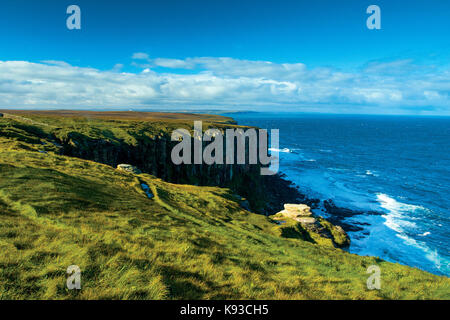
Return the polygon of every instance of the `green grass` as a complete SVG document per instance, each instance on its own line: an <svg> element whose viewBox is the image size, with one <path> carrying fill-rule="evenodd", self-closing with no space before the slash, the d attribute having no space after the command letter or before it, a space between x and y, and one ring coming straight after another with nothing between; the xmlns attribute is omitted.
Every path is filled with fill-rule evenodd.
<svg viewBox="0 0 450 320"><path fill-rule="evenodd" d="M50 128L0 118L0 299L432 299L450 299L450 282L448 278L436 276L413 268L386 262L374 257L361 257L324 244L306 241L300 237L285 237L270 218L243 210L228 189L171 184L147 174L134 175L116 170L109 166L86 160L58 155L56 147L51 144ZM80 266L82 273L82 290L66 289L66 268L74 264ZM381 290L368 290L366 268L374 263L381 268ZM101 135L111 124L107 120L90 120L89 125L80 128ZM71 125L72 132L78 123L71 118L51 121L62 132ZM156 198L149 199L139 186L142 181L149 185ZM152 122L141 124L144 132Z"/></svg>

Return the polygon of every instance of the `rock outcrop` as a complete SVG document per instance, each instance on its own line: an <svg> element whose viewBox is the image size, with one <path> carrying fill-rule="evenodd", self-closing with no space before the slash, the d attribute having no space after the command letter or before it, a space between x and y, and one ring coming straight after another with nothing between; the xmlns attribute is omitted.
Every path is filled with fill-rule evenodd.
<svg viewBox="0 0 450 320"><path fill-rule="evenodd" d="M350 244L350 240L348 236L342 228L342 227L334 225L321 217L313 215L310 207L304 204L285 204L283 208L285 209L270 217L278 224L277 228L281 231L281 236L292 238L298 238L315 243L328 244L337 247L346 247Z"/></svg>
<svg viewBox="0 0 450 320"><path fill-rule="evenodd" d="M312 215L312 213L310 207L304 204L284 204L284 210L280 211L279 214L283 215L283 216L291 218L295 220L299 219L303 217L308 217Z"/></svg>
<svg viewBox="0 0 450 320"><path fill-rule="evenodd" d="M123 171L135 174L139 174L143 173L136 167L129 164L119 164L118 166L117 164L117 169L121 171Z"/></svg>

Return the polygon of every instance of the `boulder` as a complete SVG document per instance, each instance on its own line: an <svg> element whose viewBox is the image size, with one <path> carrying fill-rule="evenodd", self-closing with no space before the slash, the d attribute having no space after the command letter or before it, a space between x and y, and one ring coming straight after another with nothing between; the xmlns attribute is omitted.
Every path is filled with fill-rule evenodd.
<svg viewBox="0 0 450 320"><path fill-rule="evenodd" d="M131 173L138 174L142 173L138 168L129 164L119 164L117 167L118 170Z"/></svg>
<svg viewBox="0 0 450 320"><path fill-rule="evenodd" d="M233 194L232 196L234 200L235 200L239 203L240 207L244 209L244 210L251 211L250 205L249 201L245 198L244 198L237 194Z"/></svg>
<svg viewBox="0 0 450 320"><path fill-rule="evenodd" d="M243 200L242 199L239 203L240 207L244 209L244 210L251 211L250 209L250 205L248 201L248 199L247 201L244 197Z"/></svg>
<svg viewBox="0 0 450 320"><path fill-rule="evenodd" d="M309 206L308 206L304 204L284 204L284 210L280 211L279 214L286 217L294 219L301 217L307 217L312 215L312 213Z"/></svg>

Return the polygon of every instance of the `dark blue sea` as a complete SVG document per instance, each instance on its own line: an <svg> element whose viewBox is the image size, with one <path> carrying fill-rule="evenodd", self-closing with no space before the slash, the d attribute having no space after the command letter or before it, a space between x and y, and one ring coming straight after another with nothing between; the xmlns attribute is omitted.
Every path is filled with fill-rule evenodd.
<svg viewBox="0 0 450 320"><path fill-rule="evenodd" d="M322 200L331 199L339 206L365 211L380 211L380 215L362 214L346 218L345 222L363 225L363 230L350 232L351 242L350 252L362 255L377 256L388 261L397 262L441 275L450 275L450 256L449 247L450 225L450 117L374 116L348 115L318 115L294 113L238 113L230 115L240 124L280 130L280 170L308 196ZM321 210L317 209L317 213L327 217Z"/></svg>

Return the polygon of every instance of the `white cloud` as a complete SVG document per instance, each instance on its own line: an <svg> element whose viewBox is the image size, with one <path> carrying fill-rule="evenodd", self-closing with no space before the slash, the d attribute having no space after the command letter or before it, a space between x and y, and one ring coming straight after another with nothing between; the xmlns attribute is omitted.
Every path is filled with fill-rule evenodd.
<svg viewBox="0 0 450 320"><path fill-rule="evenodd" d="M59 66L64 67L70 67L71 65L63 61L49 60L44 60L46 61L41 61L46 64Z"/></svg>
<svg viewBox="0 0 450 320"><path fill-rule="evenodd" d="M115 64L112 70L112 71L116 72L120 72L121 70L124 66L123 64L117 63L119 64Z"/></svg>
<svg viewBox="0 0 450 320"><path fill-rule="evenodd" d="M420 113L422 109L432 113L450 114L450 73L448 69L441 69L431 66L419 66L408 60L385 62L372 62L359 70L346 72L329 68L318 68L310 69L302 63L280 64L264 61L253 61L223 58L200 57L181 60L160 58L149 60L140 73L119 72L123 66L118 64L110 71L102 71L97 69L76 67L60 61L47 61L40 63L21 61L0 61L0 108L21 108L28 107L51 108L87 108L91 107L108 108L120 107L148 108L153 107L161 109L165 107L184 108L204 106L205 108L262 109L280 108L313 111L389 113L412 112ZM190 69L190 74L158 73L152 70L156 66ZM134 54L142 59L145 54Z"/></svg>
<svg viewBox="0 0 450 320"><path fill-rule="evenodd" d="M153 60L154 65L157 66L169 68L191 69L196 65L186 60L175 59L161 58L157 58Z"/></svg>
<svg viewBox="0 0 450 320"><path fill-rule="evenodd" d="M132 59L141 60L147 60L149 59L149 55L147 53L137 52L139 53L135 53L132 55Z"/></svg>

